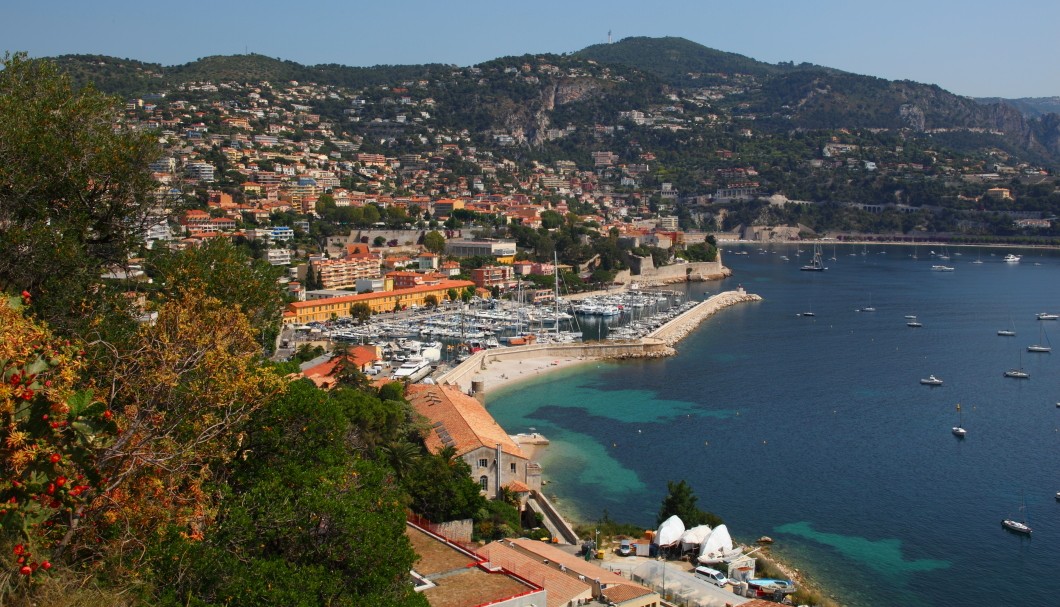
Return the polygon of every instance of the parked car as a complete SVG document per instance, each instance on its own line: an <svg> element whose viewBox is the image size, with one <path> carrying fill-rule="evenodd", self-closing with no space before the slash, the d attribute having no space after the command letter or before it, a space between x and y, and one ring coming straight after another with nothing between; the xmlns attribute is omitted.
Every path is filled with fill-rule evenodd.
<svg viewBox="0 0 1060 607"><path fill-rule="evenodd" d="M631 540L623 539L620 543L619 547L616 549L616 553L621 556L628 556L633 555L635 551Z"/></svg>
<svg viewBox="0 0 1060 607"><path fill-rule="evenodd" d="M718 586L723 587L729 583L728 578L720 571L704 566L699 566L695 568L694 573L696 577Z"/></svg>

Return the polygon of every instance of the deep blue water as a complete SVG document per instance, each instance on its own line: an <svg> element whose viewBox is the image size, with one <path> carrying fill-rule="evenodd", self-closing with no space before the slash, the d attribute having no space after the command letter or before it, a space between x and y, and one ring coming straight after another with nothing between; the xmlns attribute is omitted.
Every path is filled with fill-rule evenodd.
<svg viewBox="0 0 1060 607"><path fill-rule="evenodd" d="M606 509L612 519L653 526L668 480L688 480L704 508L724 517L736 539L749 541L766 534L778 541L773 550L809 573L847 605L1058 605L1060 595L1060 459L1060 322L1035 320L1038 312L1060 313L1060 252L1024 250L1020 265L1001 263L1005 250L949 249L962 254L944 262L928 258L929 247L910 248L838 246L826 273L799 272L809 258L809 247L797 258L795 246L772 245L770 254L745 245L750 254L724 256L735 275L724 282L691 284L688 295L697 299L742 285L765 301L728 308L711 318L679 345L679 355L663 360L587 364L489 395L488 408L510 433L533 427L553 440L542 458L548 493L578 520L597 520ZM1003 530L1000 520L1020 516L1021 498L1034 533L1031 540ZM1053 354L1028 354L1042 324L1059 349ZM963 441L952 435L959 401L968 435ZM1032 375L1029 380L1004 378L1003 371L1020 365ZM946 383L935 388L918 384L931 373ZM917 315L924 328L907 328L906 314ZM955 272L932 272L935 263L955 266ZM997 337L998 329L1015 329L1017 337ZM855 311L871 305L877 312Z"/></svg>

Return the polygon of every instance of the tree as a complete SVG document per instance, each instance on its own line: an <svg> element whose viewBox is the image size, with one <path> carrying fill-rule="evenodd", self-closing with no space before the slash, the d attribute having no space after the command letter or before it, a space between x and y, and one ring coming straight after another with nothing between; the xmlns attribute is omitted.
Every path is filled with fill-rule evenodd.
<svg viewBox="0 0 1060 607"><path fill-rule="evenodd" d="M198 247L182 251L156 250L147 258L146 270L157 285L156 298L162 301L178 299L188 292L200 292L236 309L246 316L264 345L271 344L270 337L275 335L284 301L282 292L277 282L282 270L261 260L252 260L225 239L214 239Z"/></svg>
<svg viewBox="0 0 1060 607"><path fill-rule="evenodd" d="M432 230L423 236L423 246L429 251L436 254L440 254L445 250L446 242L444 235L437 231Z"/></svg>
<svg viewBox="0 0 1060 607"><path fill-rule="evenodd" d="M424 298L425 304L428 308L434 308L438 306L438 299L436 295L432 294L429 294Z"/></svg>
<svg viewBox="0 0 1060 607"><path fill-rule="evenodd" d="M377 236L373 241L373 246L378 247L383 247L386 243L386 239L382 236Z"/></svg>
<svg viewBox="0 0 1060 607"><path fill-rule="evenodd" d="M364 302L357 302L351 306L349 313L355 322L362 324L370 319L372 315L372 309L370 305Z"/></svg>
<svg viewBox="0 0 1060 607"><path fill-rule="evenodd" d="M715 527L724 521L712 513L700 510L697 506L697 498L692 489L685 481L675 482L671 481L667 482L668 493L662 503L656 523L660 524L671 516L677 515L687 527L705 524Z"/></svg>
<svg viewBox="0 0 1060 607"><path fill-rule="evenodd" d="M217 516L225 523L209 529L199 541L173 532L150 545L165 605L229 605L236 607L327 604L339 607L366 605L427 607L426 599L405 582L416 557L404 533L406 498L385 461L367 458L356 440L361 423L381 401L371 396L343 388L326 394L306 381L298 381L281 397L255 412L239 457L230 462L226 495Z"/></svg>
<svg viewBox="0 0 1060 607"><path fill-rule="evenodd" d="M446 296L449 301L456 301L459 296L458 291L454 288L449 288L446 292Z"/></svg>
<svg viewBox="0 0 1060 607"><path fill-rule="evenodd" d="M305 287L306 291L314 291L321 287L317 278L317 274L313 269L313 263L306 264L305 275Z"/></svg>
<svg viewBox="0 0 1060 607"><path fill-rule="evenodd" d="M107 500L97 501L85 517L113 523L103 527L107 541L99 544L101 529L82 524L83 546L113 547L174 526L195 537L208 527L218 494L207 489L216 480L213 475L235 455L249 416L283 389L283 379L258 363L260 351L246 317L203 292L189 289L159 308L156 323L143 326L131 343L116 345L112 351L113 378L103 398L121 430L115 441L98 455L98 467L106 482Z"/></svg>
<svg viewBox="0 0 1060 607"><path fill-rule="evenodd" d="M113 314L113 302L105 302L106 291L97 287L106 268L124 268L130 255L140 247L146 227L160 219L153 214L160 203L148 165L162 155L155 134L119 128L123 103L87 87L75 91L69 79L51 62L28 60L24 54L4 55L0 72L0 290L11 292L28 291L34 294L36 316L45 319L53 329L66 333L92 325L103 314Z"/></svg>

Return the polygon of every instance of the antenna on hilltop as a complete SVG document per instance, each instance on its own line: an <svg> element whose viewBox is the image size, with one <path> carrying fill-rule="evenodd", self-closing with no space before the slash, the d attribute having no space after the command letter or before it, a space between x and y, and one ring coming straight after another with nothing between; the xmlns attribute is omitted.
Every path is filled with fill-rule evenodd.
<svg viewBox="0 0 1060 607"><path fill-rule="evenodd" d="M610 29L608 32L608 44L612 44L612 32Z"/></svg>

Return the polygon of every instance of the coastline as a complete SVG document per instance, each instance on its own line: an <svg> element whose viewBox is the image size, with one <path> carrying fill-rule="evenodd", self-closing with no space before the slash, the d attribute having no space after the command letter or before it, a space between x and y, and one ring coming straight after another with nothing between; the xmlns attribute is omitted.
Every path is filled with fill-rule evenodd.
<svg viewBox="0 0 1060 607"><path fill-rule="evenodd" d="M603 360L611 360L615 357L589 355L567 356L538 355L520 358L503 359L498 357L484 358L477 362L479 366L473 373L462 378L457 384L466 390L476 386L480 389L479 395L485 403L487 394L511 388L521 383L559 371ZM737 290L725 292L714 296L710 306L709 299L672 320L652 334L650 338L664 341L670 348L670 355L674 354L672 347L695 330L705 320L721 309L742 302L762 300L760 296L746 293L742 287ZM837 605L834 596L788 561L784 560L767 547L762 547L759 554L765 565L764 575L776 575L767 571L778 571L785 577L794 581L807 592L824 598L826 605ZM520 443L518 435L511 435L530 461L540 462L550 448L552 444L530 441ZM548 497L564 519L572 524L583 525L589 523L561 503L557 496ZM756 545L752 542L743 542L750 549Z"/></svg>

